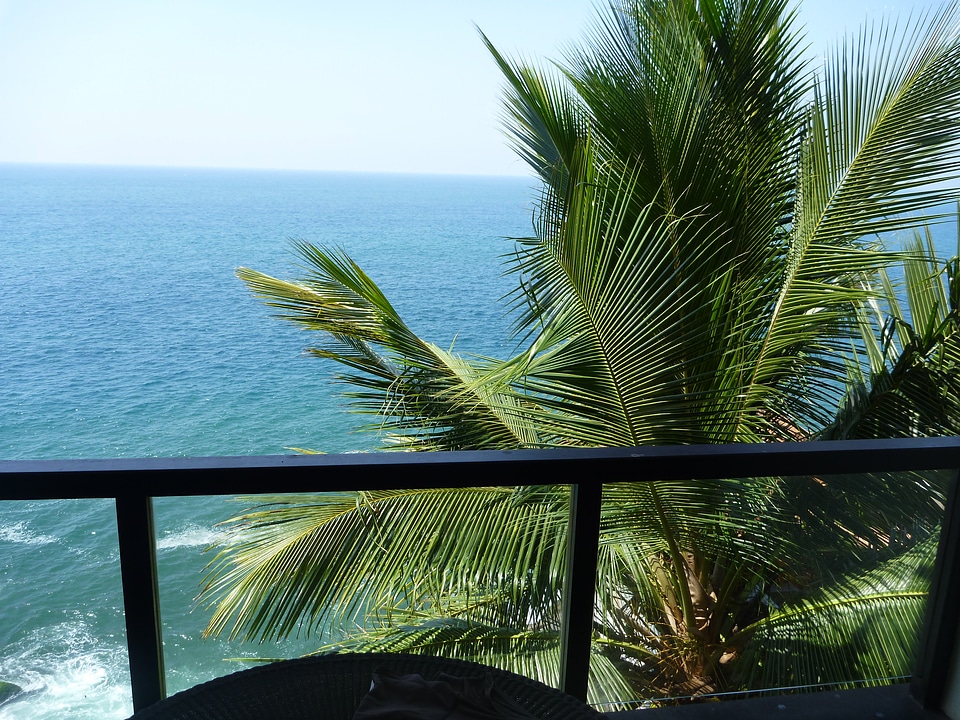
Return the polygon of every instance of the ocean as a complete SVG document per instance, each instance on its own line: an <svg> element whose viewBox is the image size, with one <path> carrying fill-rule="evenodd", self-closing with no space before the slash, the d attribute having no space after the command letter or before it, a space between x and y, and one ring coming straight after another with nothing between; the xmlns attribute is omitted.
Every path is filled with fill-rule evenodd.
<svg viewBox="0 0 960 720"><path fill-rule="evenodd" d="M335 368L303 353L312 336L276 319L233 275L239 265L285 277L296 276L291 238L344 248L380 286L416 332L436 344L466 353L506 357L513 349L502 299L514 286L501 273L501 258L514 247L509 238L530 235L536 187L532 179L183 169L0 165L0 459L82 458L280 454L299 446L332 453L376 449L376 434L355 432L363 419L349 413L334 381ZM0 720L125 718L131 711L114 509L111 500L0 502L0 681L16 682L26 693L0 707ZM173 692L242 667L243 658L297 656L334 637L296 638L280 644L260 645L199 638L210 612L194 601L218 543L217 524L243 508L230 498L156 499L157 540L168 691ZM956 252L956 227L936 227L937 248L946 256Z"/></svg>
<svg viewBox="0 0 960 720"><path fill-rule="evenodd" d="M512 288L499 263L514 245L504 238L531 235L534 185L530 179L181 169L0 165L0 459L76 458L283 454L292 446L342 453L377 448L377 435L354 430L364 419L350 414L333 379L335 367L303 354L312 336L276 319L233 275L239 265L285 277L297 275L290 239L342 247L377 281L413 329L429 341L464 352L503 356L512 350L501 297ZM27 693L0 707L0 720L124 718L131 712L114 510L109 499L0 503L0 679L20 685ZM174 692L241 667L234 658L297 656L328 638L305 638L268 646L199 638L209 613L194 601L217 542L216 524L244 507L227 498L155 501L168 692Z"/></svg>

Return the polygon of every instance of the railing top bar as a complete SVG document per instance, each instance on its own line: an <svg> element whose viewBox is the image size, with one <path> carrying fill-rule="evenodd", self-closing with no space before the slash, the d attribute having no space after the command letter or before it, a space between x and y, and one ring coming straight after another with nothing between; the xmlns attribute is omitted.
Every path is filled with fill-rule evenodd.
<svg viewBox="0 0 960 720"><path fill-rule="evenodd" d="M618 448L322 455L74 460L0 461L0 499L76 498L317 492L358 489L457 487L485 485L526 485L556 482L596 483L626 481L700 479L769 475L828 474L888 471L950 469L960 468L960 437L827 442Z"/></svg>

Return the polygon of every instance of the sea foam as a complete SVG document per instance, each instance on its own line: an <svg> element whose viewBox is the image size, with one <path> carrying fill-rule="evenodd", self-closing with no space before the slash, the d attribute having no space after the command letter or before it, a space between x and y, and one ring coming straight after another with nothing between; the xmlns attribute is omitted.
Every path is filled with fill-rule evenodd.
<svg viewBox="0 0 960 720"><path fill-rule="evenodd" d="M0 540L17 544L28 545L47 545L57 542L58 538L45 534L32 532L26 522L21 521L14 523L0 526Z"/></svg>
<svg viewBox="0 0 960 720"><path fill-rule="evenodd" d="M222 534L213 529L196 525L190 525L162 535L157 539L156 546L158 550L170 550L182 548L197 547L205 548L220 544L223 538Z"/></svg>

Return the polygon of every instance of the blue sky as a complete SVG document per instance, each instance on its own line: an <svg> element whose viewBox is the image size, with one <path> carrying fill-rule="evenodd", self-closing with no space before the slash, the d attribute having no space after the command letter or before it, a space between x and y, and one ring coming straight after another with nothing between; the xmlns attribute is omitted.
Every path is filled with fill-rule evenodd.
<svg viewBox="0 0 960 720"><path fill-rule="evenodd" d="M526 170L507 147L498 122L501 80L473 25L478 25L503 52L524 57L559 57L563 48L581 36L595 14L592 0L337 0L0 0L0 162L37 162L479 174L526 174ZM818 53L844 31L858 27L865 18L932 7L934 2L871 2L867 0L807 0L799 6L812 48Z"/></svg>

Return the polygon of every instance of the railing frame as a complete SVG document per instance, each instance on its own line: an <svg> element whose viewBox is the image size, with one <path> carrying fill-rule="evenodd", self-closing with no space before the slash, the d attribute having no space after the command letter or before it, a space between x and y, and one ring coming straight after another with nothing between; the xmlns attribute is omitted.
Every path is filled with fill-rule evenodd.
<svg viewBox="0 0 960 720"><path fill-rule="evenodd" d="M134 707L136 711L165 697L165 686L152 497L293 493L383 489L468 487L489 485L524 486L577 478L572 486L567 571L564 584L560 688L584 700L588 678L600 520L602 485L615 482L908 471L960 469L960 438L911 439L771 444L423 453L380 453L341 455L88 460L0 461L0 500L114 498L116 502L121 568ZM955 599L959 583L960 512L954 482L946 513L926 624L926 637L937 639L924 645L912 686L913 695L926 707L938 708L948 681L959 615Z"/></svg>

